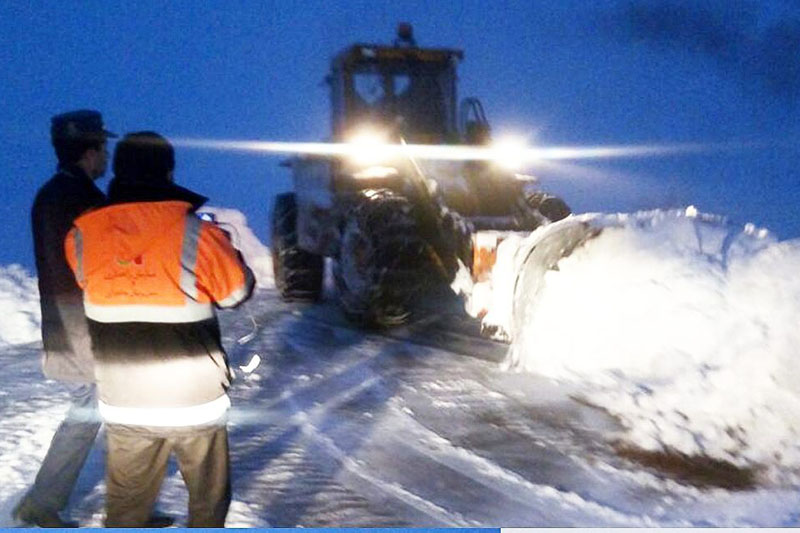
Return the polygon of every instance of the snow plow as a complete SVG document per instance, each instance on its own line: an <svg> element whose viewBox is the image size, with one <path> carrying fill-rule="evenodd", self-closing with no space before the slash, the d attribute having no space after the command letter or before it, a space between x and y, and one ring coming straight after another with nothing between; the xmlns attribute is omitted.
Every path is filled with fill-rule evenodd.
<svg viewBox="0 0 800 533"><path fill-rule="evenodd" d="M330 260L338 298L346 316L361 327L389 327L407 322L422 298L436 293L436 288L449 288L460 268L466 267L476 281L491 268L493 248L479 246L483 232L529 232L570 215L566 202L539 189L534 178L515 173L487 160L443 161L421 160L401 152L382 156L381 142L391 142L396 146L427 145L488 146L492 133L480 101L472 97L457 101L456 68L464 56L461 50L417 47L410 25L401 24L394 45L356 44L335 55L326 79L331 94L332 142L354 144L360 151L347 156L297 155L283 164L291 169L294 189L275 198L271 219L272 252L276 286L284 300L318 301L322 293L326 259Z"/></svg>

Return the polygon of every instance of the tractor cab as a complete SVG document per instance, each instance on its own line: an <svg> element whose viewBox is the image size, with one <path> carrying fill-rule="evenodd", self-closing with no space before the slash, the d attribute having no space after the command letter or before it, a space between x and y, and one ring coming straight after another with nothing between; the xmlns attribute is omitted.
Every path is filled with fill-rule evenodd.
<svg viewBox="0 0 800 533"><path fill-rule="evenodd" d="M411 144L434 144L458 140L456 77L456 65L464 57L461 50L419 48L414 41L410 25L400 24L398 37L393 46L362 44L356 44L344 50L333 59L330 73L326 79L330 87L333 140L342 141L365 126L380 129Z"/></svg>

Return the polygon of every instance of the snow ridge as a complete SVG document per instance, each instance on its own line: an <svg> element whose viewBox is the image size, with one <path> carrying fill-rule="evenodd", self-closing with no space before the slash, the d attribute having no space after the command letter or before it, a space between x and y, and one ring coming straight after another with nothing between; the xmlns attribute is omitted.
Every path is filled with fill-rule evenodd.
<svg viewBox="0 0 800 533"><path fill-rule="evenodd" d="M518 289L516 298L524 298L524 328L512 351L511 366L558 379L586 384L586 398L619 417L628 430L627 438L636 445L649 450L673 449L689 455L706 455L741 465L769 465L776 475L783 467L800 468L800 447L795 436L800 432L800 387L793 378L800 370L797 355L800 337L796 322L800 312L800 240L777 242L764 230L732 227L720 218L687 211L657 211L627 215L584 217L587 222L603 231L558 263L558 269L545 272L543 285L534 296Z"/></svg>

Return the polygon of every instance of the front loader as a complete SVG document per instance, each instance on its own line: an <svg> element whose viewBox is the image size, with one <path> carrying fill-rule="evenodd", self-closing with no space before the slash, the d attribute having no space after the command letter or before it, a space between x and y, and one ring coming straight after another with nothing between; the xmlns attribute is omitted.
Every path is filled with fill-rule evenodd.
<svg viewBox="0 0 800 533"><path fill-rule="evenodd" d="M535 182L486 161L420 161L402 154L381 159L380 144L365 142L362 154L343 156L297 156L284 163L292 170L293 191L277 195L272 212L272 252L276 285L283 299L313 301L321 297L326 258L330 258L338 298L347 317L366 327L388 327L406 322L421 299L450 284L462 264L481 276L481 250L475 248L475 235L482 231L530 231L570 215L569 207L560 199L535 188ZM491 141L491 132L480 101L470 97L458 104L456 68L464 56L461 50L417 47L409 25L401 24L394 45L354 44L334 57L326 81L330 90L332 143L352 143L367 130L396 145L432 145L484 146Z"/></svg>

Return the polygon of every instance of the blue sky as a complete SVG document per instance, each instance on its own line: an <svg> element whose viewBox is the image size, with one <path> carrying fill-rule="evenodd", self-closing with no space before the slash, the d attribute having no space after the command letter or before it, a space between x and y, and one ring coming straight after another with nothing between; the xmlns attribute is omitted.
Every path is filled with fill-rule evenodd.
<svg viewBox="0 0 800 533"><path fill-rule="evenodd" d="M65 110L88 107L103 111L108 128L119 133L151 128L169 137L318 141L328 136L329 118L326 87L321 83L333 54L353 42L391 42L398 21L412 22L419 45L461 48L466 52L460 71L460 95L481 97L495 131L523 134L535 143L581 145L675 143L724 143L727 149L698 154L620 161L582 161L560 171L537 171L546 187L561 194L577 211L623 211L694 204L702 210L765 226L783 238L800 237L800 66L800 8L795 0L621 1L587 2L582 0L485 2L311 1L26 1L0 1L0 147L0 189L4 227L0 237L0 264L33 265L28 212L35 191L51 174L56 163L48 139L50 116ZM271 197L291 185L278 157L178 149L176 177L179 182L211 197L211 204L241 209L258 235L265 239Z"/></svg>

